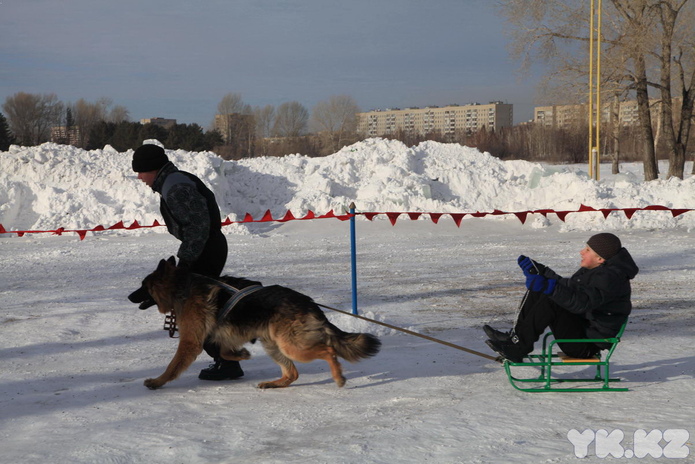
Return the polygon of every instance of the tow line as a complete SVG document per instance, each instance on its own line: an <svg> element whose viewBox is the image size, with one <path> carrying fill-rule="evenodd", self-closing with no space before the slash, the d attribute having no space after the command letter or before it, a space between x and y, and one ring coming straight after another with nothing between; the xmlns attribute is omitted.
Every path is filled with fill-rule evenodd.
<svg viewBox="0 0 695 464"><path fill-rule="evenodd" d="M497 362L500 362L499 358L474 350L470 349L448 342L415 332L395 326L348 312L317 303L320 306L324 308L360 319L376 324L395 330L425 339L431 341L453 348L478 356Z"/></svg>

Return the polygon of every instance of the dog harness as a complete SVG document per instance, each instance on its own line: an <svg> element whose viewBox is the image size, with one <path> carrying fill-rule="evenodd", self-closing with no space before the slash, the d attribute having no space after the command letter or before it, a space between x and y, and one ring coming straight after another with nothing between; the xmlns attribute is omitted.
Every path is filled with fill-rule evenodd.
<svg viewBox="0 0 695 464"><path fill-rule="evenodd" d="M219 287L228 292L232 295L226 303L219 309L217 316L217 321L220 322L224 320L238 303L245 297L263 288L263 285L253 285L240 289L220 281L204 275L196 274L196 276L205 280L214 285ZM168 330L170 338L178 338L174 336L178 330L175 313L173 312L165 316L164 330Z"/></svg>
<svg viewBox="0 0 695 464"><path fill-rule="evenodd" d="M229 292L233 294L232 295L222 308L218 312L217 317L218 323L224 320L240 300L249 295L263 288L263 285L253 285L240 290L223 282L216 281L216 285Z"/></svg>

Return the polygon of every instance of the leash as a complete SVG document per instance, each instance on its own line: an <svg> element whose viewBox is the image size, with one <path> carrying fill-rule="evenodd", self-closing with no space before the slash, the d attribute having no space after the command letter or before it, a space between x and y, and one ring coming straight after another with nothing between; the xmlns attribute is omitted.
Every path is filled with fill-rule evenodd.
<svg viewBox="0 0 695 464"><path fill-rule="evenodd" d="M470 349L448 342L415 332L365 317L317 303L320 306L324 308L360 319L376 324L395 330L411 335L415 336L466 352L478 356L494 361L499 362L499 358L474 350Z"/></svg>

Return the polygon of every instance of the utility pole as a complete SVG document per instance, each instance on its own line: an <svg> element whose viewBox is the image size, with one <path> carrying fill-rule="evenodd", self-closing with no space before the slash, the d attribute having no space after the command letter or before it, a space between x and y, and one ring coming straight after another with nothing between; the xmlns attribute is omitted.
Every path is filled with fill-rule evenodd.
<svg viewBox="0 0 695 464"><path fill-rule="evenodd" d="M589 102L588 107L589 145L589 172L592 179L599 180L600 176L600 138L601 116L601 84L600 80L601 70L601 24L602 0L590 0L590 36L589 41L590 47L589 56L590 60L589 67Z"/></svg>

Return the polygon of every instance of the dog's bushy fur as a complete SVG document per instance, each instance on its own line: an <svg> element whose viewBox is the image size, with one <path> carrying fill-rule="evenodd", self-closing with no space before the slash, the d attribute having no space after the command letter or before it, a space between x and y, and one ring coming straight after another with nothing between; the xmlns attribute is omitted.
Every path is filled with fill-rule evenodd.
<svg viewBox="0 0 695 464"><path fill-rule="evenodd" d="M259 383L259 389L287 387L299 377L293 361L304 362L322 359L329 363L333 379L340 388L346 383L338 357L353 362L376 355L382 345L376 336L365 333L346 333L330 323L316 303L310 297L278 285L265 287L241 299L224 321L218 322L217 313L231 295L208 279L176 267L174 258L159 263L158 268L144 279L143 283L156 302L160 312L166 314L173 311L176 316L180 336L177 351L163 374L156 378L144 380L145 387L155 389L176 378L191 365L203 349L204 341L209 338L220 346L222 358L228 360L247 360L251 355L242 345L254 339L259 339L269 356L282 368L281 379ZM224 275L219 280L240 290L261 283Z"/></svg>

